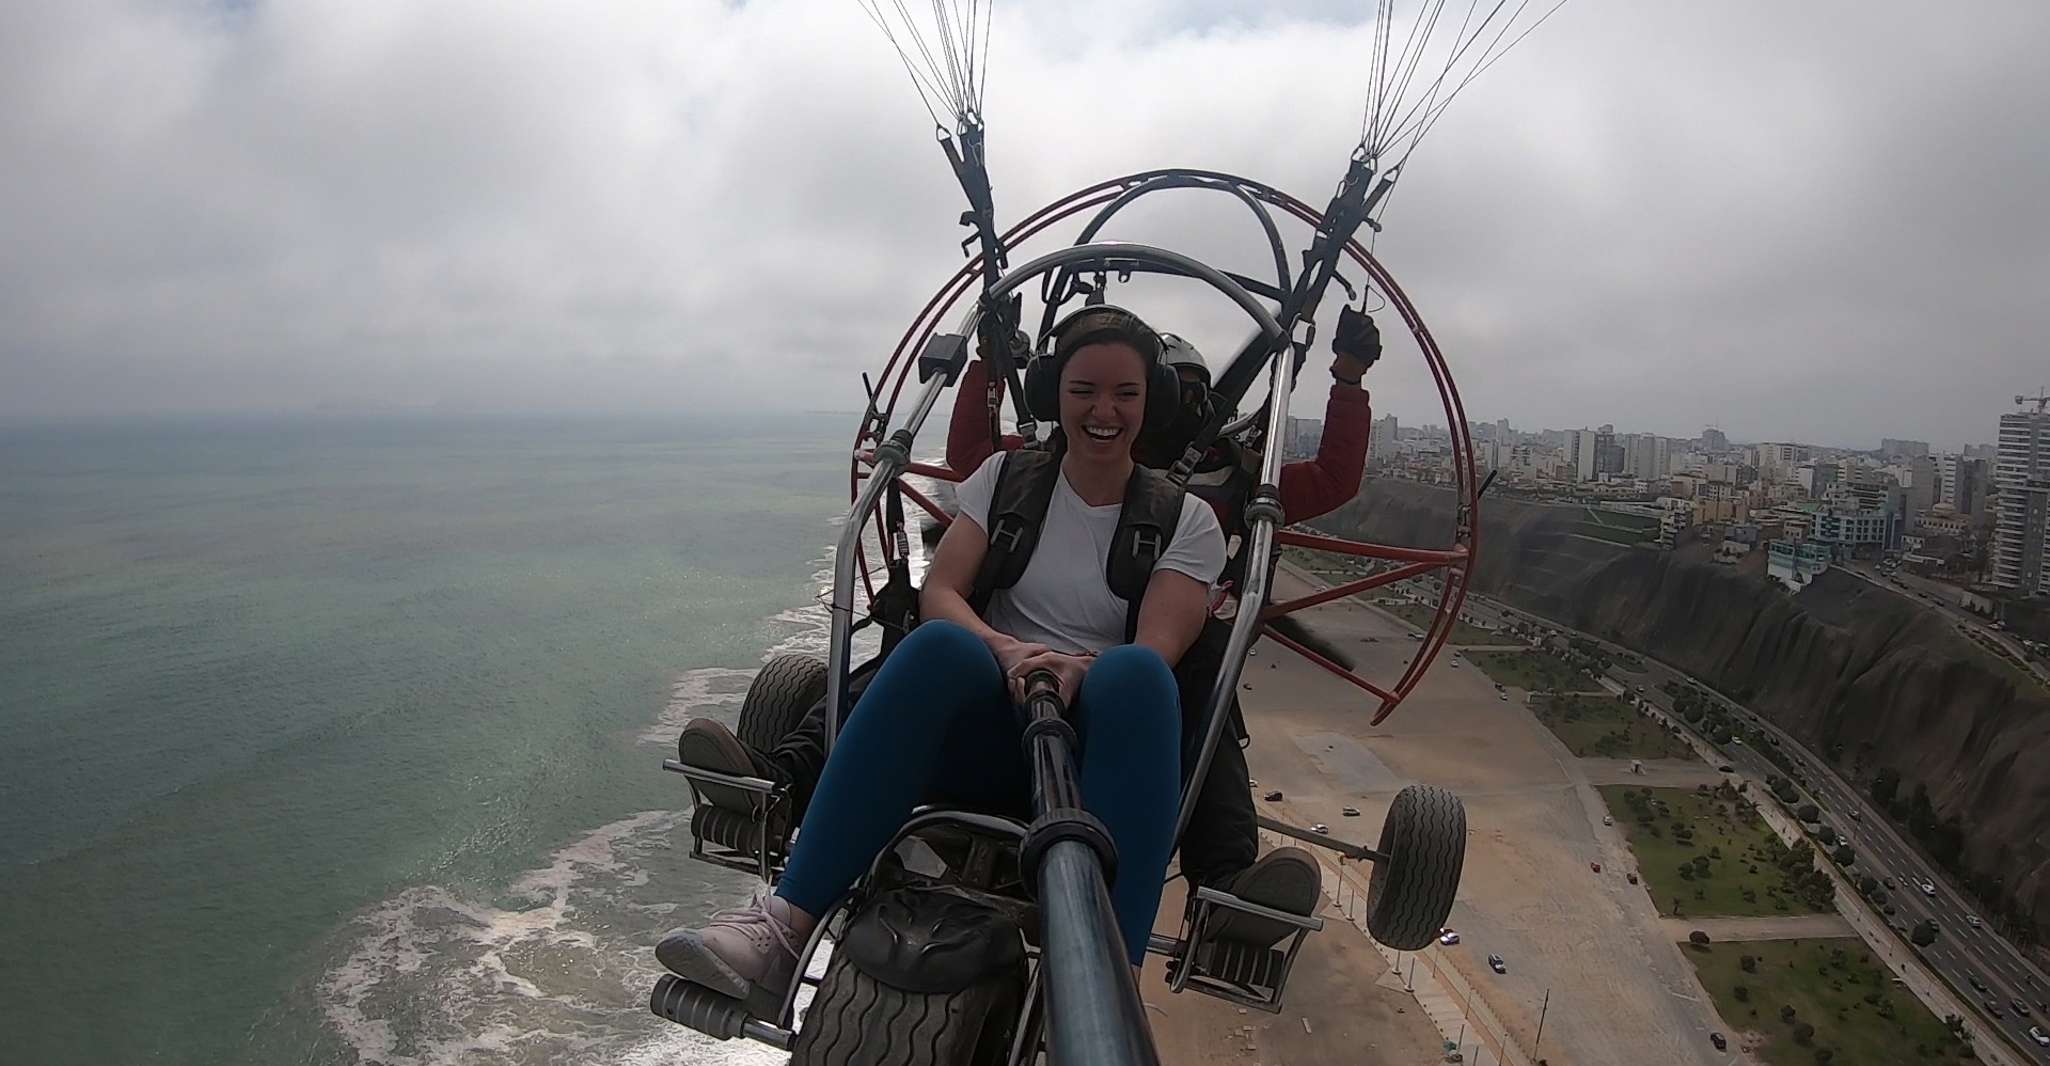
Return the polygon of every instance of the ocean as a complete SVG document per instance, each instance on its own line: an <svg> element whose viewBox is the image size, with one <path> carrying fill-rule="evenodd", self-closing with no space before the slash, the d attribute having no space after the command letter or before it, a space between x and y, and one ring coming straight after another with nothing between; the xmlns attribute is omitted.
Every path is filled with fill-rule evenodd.
<svg viewBox="0 0 2050 1066"><path fill-rule="evenodd" d="M1 1061L25 1063L748 1063L777 1061L766 1049L706 1040L647 1014L655 938L746 896L750 879L687 860L687 787L658 764L692 714L734 715L752 670L771 650L823 648L821 593L845 490L852 417L411 417L193 420L0 427L0 1001Z"/></svg>

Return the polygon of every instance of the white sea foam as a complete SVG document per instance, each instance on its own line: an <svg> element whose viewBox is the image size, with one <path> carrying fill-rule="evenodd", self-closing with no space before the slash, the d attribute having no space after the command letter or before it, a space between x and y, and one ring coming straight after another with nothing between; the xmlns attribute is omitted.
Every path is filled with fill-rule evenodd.
<svg viewBox="0 0 2050 1066"><path fill-rule="evenodd" d="M408 889L358 918L350 930L356 936L345 959L326 974L320 987L327 1019L363 1062L400 1066L438 1066L445 1063L642 1062L745 1064L777 1062L781 1057L765 1048L713 1041L655 1018L641 1006L658 973L651 946L678 919L676 899L730 901L745 894L747 879L685 862L671 844L682 830L677 812L648 811L608 824L555 852L548 863L517 878L508 891L515 905L498 907L436 885ZM650 865L661 870L661 885L651 884Z"/></svg>
<svg viewBox="0 0 2050 1066"><path fill-rule="evenodd" d="M360 916L348 927L346 953L319 983L325 1017L362 1062L407 1066L480 1063L610 1062L638 1066L751 1066L785 1061L786 1055L746 1041L718 1042L657 1018L645 1010L646 995L659 974L651 948L664 932L745 897L751 878L688 860L683 812L645 811L603 826L553 853L548 863L514 878L503 901L483 902L479 894L431 884L407 889ZM680 673L659 716L638 737L645 743L668 745L689 718L708 714L732 720L757 670L707 666ZM762 621L763 661L785 652L825 655L831 619L821 600L780 612ZM830 590L831 548L812 562L814 587ZM874 652L874 635L857 636L856 661Z"/></svg>

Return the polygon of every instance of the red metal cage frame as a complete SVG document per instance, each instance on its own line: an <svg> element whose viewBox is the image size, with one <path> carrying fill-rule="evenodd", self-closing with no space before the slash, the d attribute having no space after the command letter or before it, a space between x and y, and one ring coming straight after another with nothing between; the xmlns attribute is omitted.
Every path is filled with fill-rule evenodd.
<svg viewBox="0 0 2050 1066"><path fill-rule="evenodd" d="M1473 462L1474 454L1461 399L1442 353L1419 312L1386 269L1358 240L1348 240L1343 251L1365 272L1404 321L1430 369L1447 421L1458 504L1448 547L1432 549L1358 541L1289 529L1276 530L1275 544L1397 563L1396 567L1291 600L1268 604L1261 618L1272 619L1380 587L1442 570L1445 574L1433 619L1414 655L1392 688L1375 684L1270 627L1264 635L1382 701L1371 722L1378 725L1412 692L1449 638L1463 604L1477 550L1479 488ZM1166 174L1190 174L1230 182L1314 228L1325 224L1324 214L1303 201L1265 185L1219 172L1156 170L1110 179L1071 193L1033 212L1002 235L1002 245L1009 249L1087 208L1105 205L1139 185ZM982 272L982 257L976 254L940 287L903 334L876 382L875 408L887 423L918 360L913 357ZM856 497L873 459L871 448L880 441L872 423L865 419L854 440L849 469L850 500ZM899 491L943 526L951 520L944 508L900 478ZM966 475L946 467L913 462L904 472L956 483ZM865 546L856 558L865 593L875 596L872 573ZM885 564L894 546L879 508L874 520Z"/></svg>

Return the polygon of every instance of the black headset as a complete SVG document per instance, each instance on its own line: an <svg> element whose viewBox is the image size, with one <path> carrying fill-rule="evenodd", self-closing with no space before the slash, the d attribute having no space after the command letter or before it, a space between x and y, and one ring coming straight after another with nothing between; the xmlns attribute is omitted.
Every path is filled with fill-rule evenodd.
<svg viewBox="0 0 2050 1066"><path fill-rule="evenodd" d="M1036 419L1059 423L1059 377L1067 359L1078 349L1090 343L1110 340L1130 344L1140 352L1147 368L1142 433L1157 432L1169 426L1180 403L1180 383L1178 373L1164 362L1159 335L1133 313L1113 305L1100 304L1076 309L1057 322L1042 343L1041 349L1027 361L1022 384L1027 411ZM1082 329L1070 329L1085 316L1100 316L1105 320Z"/></svg>

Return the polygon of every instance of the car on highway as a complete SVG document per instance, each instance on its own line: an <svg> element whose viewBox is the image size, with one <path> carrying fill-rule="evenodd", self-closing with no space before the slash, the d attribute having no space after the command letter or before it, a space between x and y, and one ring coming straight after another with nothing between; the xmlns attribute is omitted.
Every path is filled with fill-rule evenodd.
<svg viewBox="0 0 2050 1066"><path fill-rule="evenodd" d="M1312 833L1323 834L1329 834L1329 828L1326 823L1314 823L1310 828Z"/></svg>
<svg viewBox="0 0 2050 1066"><path fill-rule="evenodd" d="M1450 928L1445 928L1438 939L1440 944L1449 946L1460 944L1460 936L1458 932Z"/></svg>
<svg viewBox="0 0 2050 1066"><path fill-rule="evenodd" d="M1897 883L1890 877L1886 877L1881 879L1883 886L1889 890L1893 890L1897 889Z"/></svg>
<svg viewBox="0 0 2050 1066"><path fill-rule="evenodd" d="M1997 1020L2004 1019L2006 1015L1997 1001L1989 996L1982 1000L1982 1006L1988 1015Z"/></svg>
<svg viewBox="0 0 2050 1066"><path fill-rule="evenodd" d="M1498 974L1506 974L1506 964L1501 955L1494 953L1490 953L1487 957L1488 964L1492 970Z"/></svg>
<svg viewBox="0 0 2050 1066"><path fill-rule="evenodd" d="M2018 998L2010 999L2010 1007L2018 1016L2025 1017L2030 1016L2030 1009L2024 1001Z"/></svg>
<svg viewBox="0 0 2050 1066"><path fill-rule="evenodd" d="M1979 929L1983 927L1980 919L1976 915L1968 914L1964 917L1966 922L1972 929Z"/></svg>
<svg viewBox="0 0 2050 1066"><path fill-rule="evenodd" d="M1724 773L1730 773L1734 772L1734 767L1729 764L1725 764L1718 766L1718 771Z"/></svg>
<svg viewBox="0 0 2050 1066"><path fill-rule="evenodd" d="M1972 975L1968 977L1968 983L1975 991L1983 994L1988 992L1988 988L1977 975Z"/></svg>
<svg viewBox="0 0 2050 1066"><path fill-rule="evenodd" d="M1918 886L1920 890L1925 896L1933 898L1936 894L1936 890L1932 881L1922 880Z"/></svg>
<svg viewBox="0 0 2050 1066"><path fill-rule="evenodd" d="M2038 1045L2044 1047L2050 1047L2050 1034L2046 1034L2040 1027L2032 1025L2028 1032L2029 1037Z"/></svg>
<svg viewBox="0 0 2050 1066"><path fill-rule="evenodd" d="M1727 1050L1727 1041L1724 1035L1719 1032L1711 1032L1710 1036L1710 1040L1715 1049L1719 1051L1723 1051Z"/></svg>
<svg viewBox="0 0 2050 1066"><path fill-rule="evenodd" d="M1361 812L1357 807L1349 806L1344 806L1341 811L1342 815L1348 817L1355 817L1359 816Z"/></svg>
<svg viewBox="0 0 2050 1066"><path fill-rule="evenodd" d="M1509 697L1506 692L1498 692L1498 698L1503 701L1507 701Z"/></svg>

